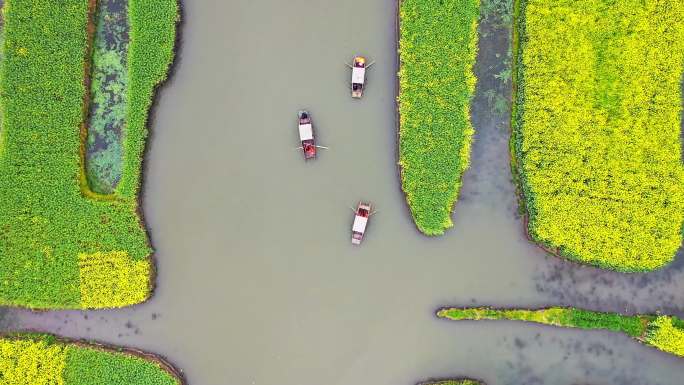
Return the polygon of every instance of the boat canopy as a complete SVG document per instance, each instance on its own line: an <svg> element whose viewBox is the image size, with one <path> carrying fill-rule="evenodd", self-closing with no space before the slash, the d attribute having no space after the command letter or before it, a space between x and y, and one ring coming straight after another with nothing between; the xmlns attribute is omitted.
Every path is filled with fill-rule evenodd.
<svg viewBox="0 0 684 385"><path fill-rule="evenodd" d="M302 141L307 140L312 140L313 138L313 133L312 124L308 123L310 124L300 124L299 126L299 130L300 138Z"/></svg>
<svg viewBox="0 0 684 385"><path fill-rule="evenodd" d="M364 82L365 74L365 68L355 67L353 67L352 72L352 83L361 84L365 83Z"/></svg>
<svg viewBox="0 0 684 385"><path fill-rule="evenodd" d="M352 230L355 232L364 233L368 221L368 217L363 217L356 215L354 221Z"/></svg>

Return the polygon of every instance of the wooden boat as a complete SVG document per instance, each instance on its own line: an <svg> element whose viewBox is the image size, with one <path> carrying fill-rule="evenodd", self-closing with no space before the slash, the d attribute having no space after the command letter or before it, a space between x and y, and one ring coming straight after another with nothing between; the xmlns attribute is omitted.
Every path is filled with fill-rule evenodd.
<svg viewBox="0 0 684 385"><path fill-rule="evenodd" d="M316 150L317 148L315 144L314 133L312 122L310 115L307 111L302 110L298 112L299 119L298 130L302 148L305 160L313 159L316 158Z"/></svg>
<svg viewBox="0 0 684 385"><path fill-rule="evenodd" d="M371 204L362 202L359 202L358 206L355 213L354 221L352 227L352 244L359 245L363 239L367 225L369 219L371 214Z"/></svg>
<svg viewBox="0 0 684 385"><path fill-rule="evenodd" d="M363 96L363 92L365 83L365 74L367 66L365 57L361 56L355 56L352 65L352 70L351 85L352 89L351 94L353 98L360 98Z"/></svg>

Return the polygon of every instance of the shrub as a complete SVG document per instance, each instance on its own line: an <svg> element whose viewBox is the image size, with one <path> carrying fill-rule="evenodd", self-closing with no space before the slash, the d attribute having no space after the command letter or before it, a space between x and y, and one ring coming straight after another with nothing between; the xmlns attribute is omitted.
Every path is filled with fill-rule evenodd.
<svg viewBox="0 0 684 385"><path fill-rule="evenodd" d="M399 73L400 91L398 99L400 117L399 140L399 162L401 169L402 186L415 223L420 231L428 235L439 235L452 226L451 211L457 199L463 172L468 167L472 138L474 131L470 122L469 105L474 92L476 80L472 70L475 61L477 42L477 22L479 14L479 0L402 0L400 8L400 69Z"/></svg>
<svg viewBox="0 0 684 385"><path fill-rule="evenodd" d="M680 83L684 61L684 2L673 0L665 0L657 4L650 2L617 2L610 0L524 0L518 13L517 40L519 44L516 107L512 144L521 188L529 218L528 232L534 240L574 261L626 272L654 270L669 263L682 243L682 226L684 222L684 170L682 166L680 131L681 99Z"/></svg>

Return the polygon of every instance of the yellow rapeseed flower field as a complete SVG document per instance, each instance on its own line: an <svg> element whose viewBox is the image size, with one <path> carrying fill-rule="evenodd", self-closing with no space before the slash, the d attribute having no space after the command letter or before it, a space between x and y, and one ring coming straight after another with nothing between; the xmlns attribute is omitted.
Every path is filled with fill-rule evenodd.
<svg viewBox="0 0 684 385"><path fill-rule="evenodd" d="M517 34L518 50L516 102L512 143L516 165L529 218L529 233L533 239L575 261L626 272L655 270L671 262L681 244L684 219L684 170L681 151L681 82L684 65L684 3L679 0L614 1L600 0L525 0L517 11Z"/></svg>
<svg viewBox="0 0 684 385"><path fill-rule="evenodd" d="M665 316L659 316L648 325L648 331L645 338L645 342L663 351L682 357L684 357L684 330L674 324L672 318Z"/></svg>
<svg viewBox="0 0 684 385"><path fill-rule="evenodd" d="M0 342L0 385L64 385L62 375L66 365L67 352L63 345L49 344L45 341L41 340L28 339L24 340L2 338Z"/></svg>
<svg viewBox="0 0 684 385"><path fill-rule="evenodd" d="M115 347L108 347L81 342L64 340L52 335L20 333L0 336L0 385L98 385L102 384L113 385L180 385L182 381L176 370L160 358L151 354L134 352Z"/></svg>

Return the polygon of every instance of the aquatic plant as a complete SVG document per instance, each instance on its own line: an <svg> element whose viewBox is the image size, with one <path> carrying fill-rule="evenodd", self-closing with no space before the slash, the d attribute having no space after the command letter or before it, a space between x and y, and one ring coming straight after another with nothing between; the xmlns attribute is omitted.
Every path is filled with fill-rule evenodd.
<svg viewBox="0 0 684 385"><path fill-rule="evenodd" d="M483 22L487 22L495 20L498 27L510 27L513 19L513 0L482 0L482 10L481 10Z"/></svg>
<svg viewBox="0 0 684 385"><path fill-rule="evenodd" d="M451 211L457 199L463 172L468 167L472 140L474 131L470 121L470 104L475 88L476 79L472 71L475 62L477 42L477 25L479 14L479 0L402 0L400 8L400 67L399 76L400 90L398 99L400 119L399 126L399 162L403 189L414 220L419 230L427 235L439 235L452 226Z"/></svg>
<svg viewBox="0 0 684 385"><path fill-rule="evenodd" d="M126 95L128 73L126 63L128 47L128 23L127 0L99 0L95 17L96 26L92 57L90 100L85 157L86 174L89 186L95 193L108 194L113 193L121 177L123 150L122 138L126 119Z"/></svg>
<svg viewBox="0 0 684 385"><path fill-rule="evenodd" d="M0 337L0 385L29 385L44 384L67 385L97 385L101 384L120 385L138 384L143 385L177 385L183 383L170 366L154 356L149 355L145 358L121 349L116 350L80 342L76 343L59 339L51 335L37 334L18 334L9 336Z"/></svg>
<svg viewBox="0 0 684 385"><path fill-rule="evenodd" d="M625 272L649 271L659 268L672 261L681 244L684 221L684 170L681 159L681 78L684 65L684 2L673 0L658 2L617 2L609 0L525 0L518 3L516 40L518 48L512 146L514 155L513 164L529 218L528 231L531 238L552 252L578 262Z"/></svg>
<svg viewBox="0 0 684 385"><path fill-rule="evenodd" d="M676 356L684 357L684 322L675 316L653 315L624 315L612 313L597 312L574 308L553 307L544 309L530 310L479 308L444 308L437 312L437 317L453 320L504 320L525 321L560 327L587 329L600 329L624 333L640 342Z"/></svg>
<svg viewBox="0 0 684 385"><path fill-rule="evenodd" d="M0 100L3 112L2 129L0 133L0 283L0 304L37 308L101 308L125 306L141 302L151 294L150 246L138 215L137 192L147 113L156 83L164 79L164 72L172 59L178 8L175 0L149 1L131 0L131 23L137 41L135 50L132 43L128 59L129 78L127 124L125 135L126 166L124 170L125 185L113 196L101 196L90 190L84 174L83 149L86 90L84 77L89 43L88 25L93 11L88 0L68 0L57 2L46 0L26 1L7 0L5 4L4 57L0 67Z"/></svg>

